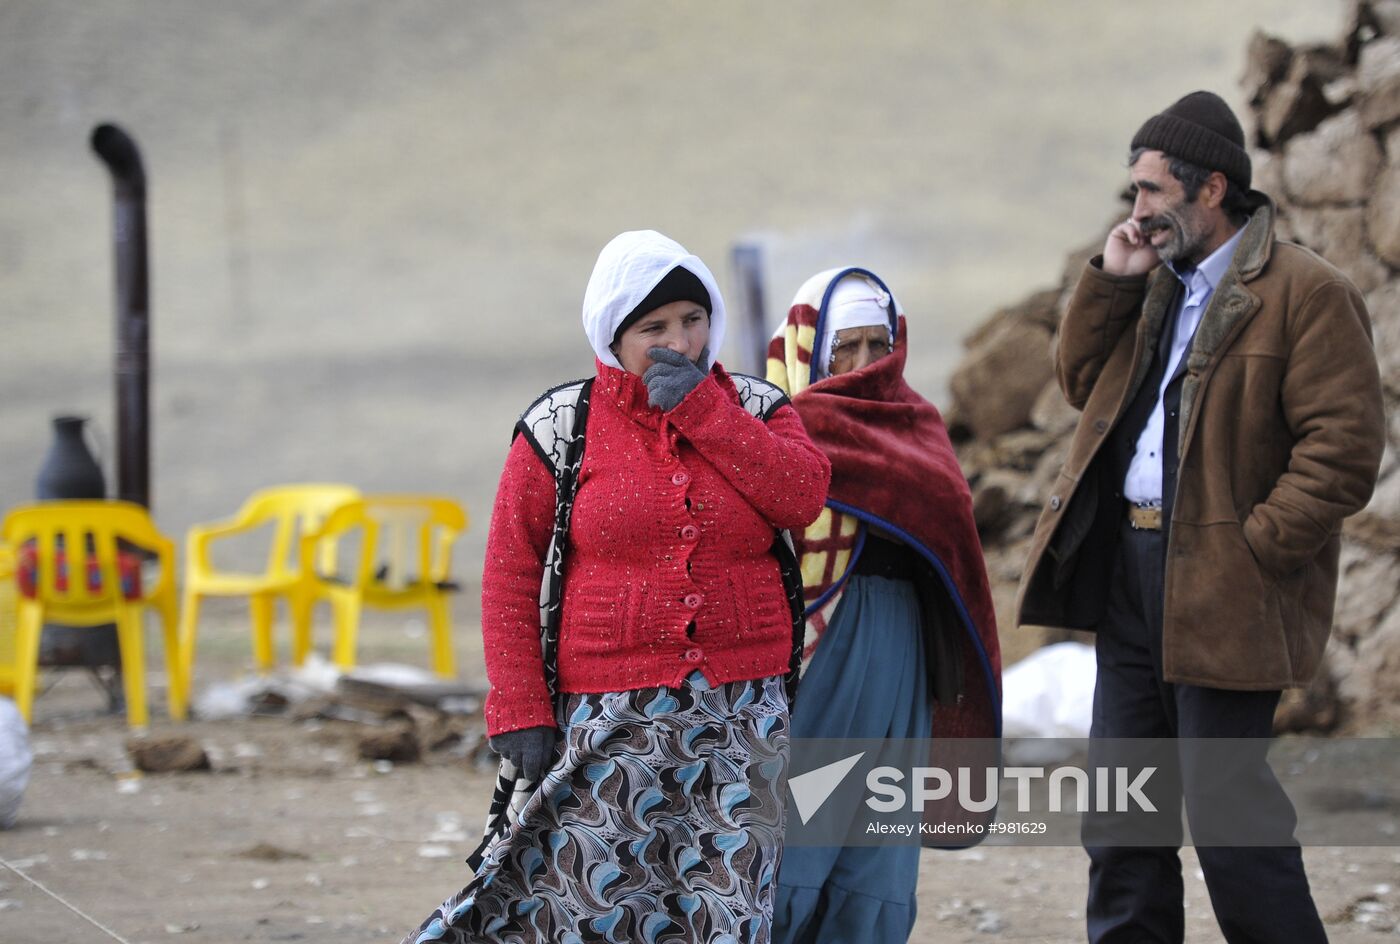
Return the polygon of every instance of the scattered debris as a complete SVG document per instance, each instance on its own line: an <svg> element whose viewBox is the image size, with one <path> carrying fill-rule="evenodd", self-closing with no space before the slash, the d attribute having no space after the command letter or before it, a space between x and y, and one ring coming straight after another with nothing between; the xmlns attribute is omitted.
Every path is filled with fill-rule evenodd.
<svg viewBox="0 0 1400 944"><path fill-rule="evenodd" d="M323 722L344 722L367 729L351 737L359 757L378 762L415 763L432 752L453 751L462 756L472 756L483 743L479 714L486 694L479 686L442 679L418 667L389 663L369 665L345 674L313 655L301 669L234 681L211 687L196 700L194 710L203 719L276 715L305 723L310 731L321 732ZM254 745L238 745L233 756L244 761L260 756ZM349 759L333 746L326 750L325 761L339 765ZM327 740L344 738L343 729L327 727ZM393 768L374 767L381 773Z"/></svg>
<svg viewBox="0 0 1400 944"><path fill-rule="evenodd" d="M285 849L270 843L260 842L234 855L238 858L247 859L258 861L275 862L294 860L309 860L309 856L298 851Z"/></svg>
<svg viewBox="0 0 1400 944"><path fill-rule="evenodd" d="M395 663L379 663L360 667L341 677L336 686L342 692L362 692L367 698L376 695L399 702L407 700L431 707L441 708L444 700L457 699L466 702L477 701L476 707L467 707L468 712L476 710L484 694L479 687L452 680L447 680L417 667Z"/></svg>
<svg viewBox="0 0 1400 944"><path fill-rule="evenodd" d="M370 730L360 735L358 743L359 756L367 760L415 763L421 759L421 752L418 739L412 726L406 725L382 730Z"/></svg>
<svg viewBox="0 0 1400 944"><path fill-rule="evenodd" d="M149 773L204 771L212 769L208 756L198 741L186 735L169 735L157 737L131 737L126 742L126 749L132 761L138 770Z"/></svg>
<svg viewBox="0 0 1400 944"><path fill-rule="evenodd" d="M314 654L300 668L264 676L253 676L213 685L202 691L192 705L193 715L204 720L216 720L257 715L283 715L291 707L332 691L341 672L322 658Z"/></svg>
<svg viewBox="0 0 1400 944"><path fill-rule="evenodd" d="M1325 923L1329 925L1350 924L1366 928L1381 933L1396 931L1400 924L1395 911L1375 895L1368 894L1357 897L1337 912L1328 916Z"/></svg>
<svg viewBox="0 0 1400 944"><path fill-rule="evenodd" d="M461 753L471 767L478 770L496 770L499 766L501 759L490 747L489 741L484 728L478 728L467 736L461 744Z"/></svg>
<svg viewBox="0 0 1400 944"><path fill-rule="evenodd" d="M63 761L63 769L65 773L73 773L83 771L98 771L106 773L106 769L98 759L90 756L85 756Z"/></svg>
<svg viewBox="0 0 1400 944"><path fill-rule="evenodd" d="M993 934L999 934L1006 929L1006 923L999 913L988 910L980 914L974 928L978 933Z"/></svg>
<svg viewBox="0 0 1400 944"><path fill-rule="evenodd" d="M466 719L460 716L431 709L415 704L405 706L404 713L410 720L423 752L431 752L451 748L463 742L467 727Z"/></svg>
<svg viewBox="0 0 1400 944"><path fill-rule="evenodd" d="M418 667L392 663L367 665L346 673L313 654L302 667L266 675L254 676L209 686L196 698L192 709L199 718L209 720L265 714L294 714L303 718L326 716L358 721L370 716L388 716L413 703L445 714L470 715L480 711L485 693L479 686L442 679ZM354 716L344 718L344 711Z"/></svg>
<svg viewBox="0 0 1400 944"><path fill-rule="evenodd" d="M110 858L107 852L99 850L77 849L70 850L70 858L74 861L106 861Z"/></svg>
<svg viewBox="0 0 1400 944"><path fill-rule="evenodd" d="M1400 810L1400 798L1375 788L1363 788L1337 785L1316 788L1308 793L1309 806L1320 811L1332 813L1359 811L1377 811Z"/></svg>
<svg viewBox="0 0 1400 944"><path fill-rule="evenodd" d="M464 843L470 841L471 835L464 824L461 814L455 811L437 812L434 832L426 839L430 843Z"/></svg>
<svg viewBox="0 0 1400 944"><path fill-rule="evenodd" d="M955 898L942 904L936 911L937 920L941 922L952 922L972 929L979 933L996 935L1005 931L1007 923L1000 913L989 909L983 902L966 902L960 898Z"/></svg>

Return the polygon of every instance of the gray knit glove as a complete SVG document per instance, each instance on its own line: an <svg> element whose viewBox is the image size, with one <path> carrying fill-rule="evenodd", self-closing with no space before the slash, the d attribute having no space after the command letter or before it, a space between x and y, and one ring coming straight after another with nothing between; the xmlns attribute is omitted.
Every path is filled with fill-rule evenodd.
<svg viewBox="0 0 1400 944"><path fill-rule="evenodd" d="M648 355L654 363L644 373L642 378L649 390L649 404L664 411L669 411L678 405L706 376L704 371L682 354L663 347L655 347L648 350ZM708 363L709 357L708 347L704 347L700 357L701 363Z"/></svg>
<svg viewBox="0 0 1400 944"><path fill-rule="evenodd" d="M489 738L489 745L494 752L515 764L518 770L518 776L532 782L538 780L545 771L547 763L552 757L558 729L551 726L537 726L503 733Z"/></svg>

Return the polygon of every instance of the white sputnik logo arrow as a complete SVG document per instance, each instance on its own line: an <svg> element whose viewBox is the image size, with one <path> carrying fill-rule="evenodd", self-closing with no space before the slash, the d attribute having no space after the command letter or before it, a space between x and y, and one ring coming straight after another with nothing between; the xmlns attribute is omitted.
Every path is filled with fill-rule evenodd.
<svg viewBox="0 0 1400 944"><path fill-rule="evenodd" d="M788 783L801 822L804 826L816 813L863 756L865 752L857 754L789 779Z"/></svg>

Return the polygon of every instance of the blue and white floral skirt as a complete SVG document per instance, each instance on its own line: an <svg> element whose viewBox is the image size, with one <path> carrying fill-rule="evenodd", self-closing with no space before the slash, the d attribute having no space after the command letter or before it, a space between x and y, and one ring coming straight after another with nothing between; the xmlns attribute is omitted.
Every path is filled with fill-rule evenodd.
<svg viewBox="0 0 1400 944"><path fill-rule="evenodd" d="M475 878L404 939L406 944L486 942L581 944L585 942L691 942L711 944L767 944L770 939L776 875L781 855L789 732L788 706L781 676L710 687L699 673L692 673L683 687L568 696L559 713L563 751L520 813L519 823L493 841Z"/></svg>

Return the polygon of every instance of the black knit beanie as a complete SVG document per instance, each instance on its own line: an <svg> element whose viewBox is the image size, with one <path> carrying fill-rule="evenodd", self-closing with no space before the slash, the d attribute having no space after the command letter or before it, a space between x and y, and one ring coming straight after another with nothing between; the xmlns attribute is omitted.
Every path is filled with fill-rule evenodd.
<svg viewBox="0 0 1400 944"><path fill-rule="evenodd" d="M676 266L665 275L640 303L636 305L620 323L613 336L612 343L616 344L623 333L643 316L667 304L678 301L691 301L701 306L710 314L713 310L709 293L700 278L683 266Z"/></svg>
<svg viewBox="0 0 1400 944"><path fill-rule="evenodd" d="M1131 149L1144 148L1161 151L1170 156L1185 160L1211 171L1218 171L1245 190L1249 190L1252 174L1251 161L1246 149L1243 129L1229 106L1216 94L1206 91L1196 91L1185 96L1164 111L1148 119L1132 139Z"/></svg>

